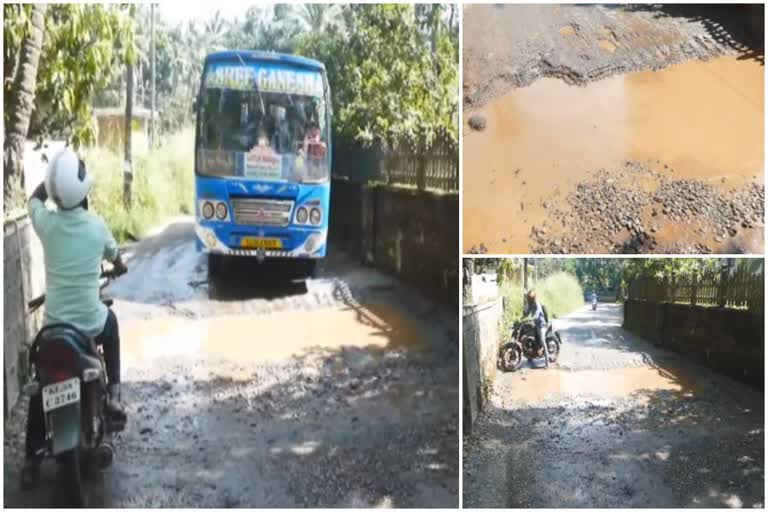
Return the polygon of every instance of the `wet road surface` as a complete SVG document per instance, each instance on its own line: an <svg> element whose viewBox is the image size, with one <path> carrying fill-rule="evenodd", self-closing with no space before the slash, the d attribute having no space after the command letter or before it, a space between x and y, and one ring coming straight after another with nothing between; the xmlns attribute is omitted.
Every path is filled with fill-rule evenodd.
<svg viewBox="0 0 768 512"><path fill-rule="evenodd" d="M621 329L621 306L601 303L595 313L588 307L555 322L564 340L559 363L548 371L539 367L541 362L528 363L520 372L497 374L487 410L480 415L471 435L464 440L464 507L535 507L539 508L602 507L762 507L764 503L764 395L758 391L666 352Z"/></svg>
<svg viewBox="0 0 768 512"><path fill-rule="evenodd" d="M648 8L552 5L466 6L465 43L464 175L464 251L482 253L651 253L762 253L763 244L763 205L764 63L753 40L744 35L744 20L723 27L722 16L708 18L704 7L699 16L670 14L665 6ZM472 129L473 119L483 119L483 129ZM664 201L652 199L660 191L665 193ZM627 165L642 171L627 175ZM720 206L699 212L709 203Z"/></svg>
<svg viewBox="0 0 768 512"><path fill-rule="evenodd" d="M458 323L455 311L430 303L416 291L379 272L362 267L332 248L315 278L303 283L284 283L248 260L209 284L205 257L195 253L191 220L179 219L132 247L126 256L130 272L109 286L121 326L123 398L128 405L129 425L116 441L116 462L92 488L92 505L108 507L410 507L456 507L458 503ZM39 493L19 493L18 474L23 448L22 420L27 401L23 400L5 430L5 505L35 507L49 505L55 467L46 467Z"/></svg>

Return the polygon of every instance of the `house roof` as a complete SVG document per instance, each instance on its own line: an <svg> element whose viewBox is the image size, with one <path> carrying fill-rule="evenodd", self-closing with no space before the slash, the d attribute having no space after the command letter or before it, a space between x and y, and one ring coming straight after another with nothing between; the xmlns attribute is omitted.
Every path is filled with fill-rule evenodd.
<svg viewBox="0 0 768 512"><path fill-rule="evenodd" d="M96 117L125 117L125 107L109 107L107 108L93 108L93 115ZM151 116L150 109L133 107L132 117L136 118L149 119ZM155 118L159 118L159 112L155 110Z"/></svg>

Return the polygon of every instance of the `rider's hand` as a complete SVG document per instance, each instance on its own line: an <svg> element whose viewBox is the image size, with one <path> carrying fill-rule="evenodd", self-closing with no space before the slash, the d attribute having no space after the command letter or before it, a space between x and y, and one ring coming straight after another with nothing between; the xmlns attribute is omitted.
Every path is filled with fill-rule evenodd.
<svg viewBox="0 0 768 512"><path fill-rule="evenodd" d="M41 182L31 195L30 199L35 198L40 200L44 202L48 199L48 195L45 187L45 183Z"/></svg>
<svg viewBox="0 0 768 512"><path fill-rule="evenodd" d="M126 273L128 270L127 266L123 263L122 259L118 256L118 258L114 261L113 266L113 270L116 276L120 276Z"/></svg>

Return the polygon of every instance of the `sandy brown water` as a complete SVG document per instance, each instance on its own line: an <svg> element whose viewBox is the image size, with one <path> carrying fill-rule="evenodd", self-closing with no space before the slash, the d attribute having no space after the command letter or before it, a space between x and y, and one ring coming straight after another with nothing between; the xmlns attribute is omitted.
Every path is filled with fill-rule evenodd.
<svg viewBox="0 0 768 512"><path fill-rule="evenodd" d="M127 367L145 367L158 360L178 358L202 359L216 358L245 364L264 361L276 361L313 350L339 350L345 348L360 348L375 351L402 348L417 351L430 350L429 336L406 313L389 304L367 304L357 308L330 309L311 311L284 311L261 315L238 315L193 319L176 316L160 317L148 320L131 320L121 326L121 342L123 347L123 365Z"/></svg>
<svg viewBox="0 0 768 512"><path fill-rule="evenodd" d="M528 251L531 227L542 222L549 215L542 202L563 206L565 195L595 170L616 168L626 160L640 161L671 178L702 180L726 191L753 181L763 182L763 111L764 69L757 61L723 57L707 62L693 61L659 71L640 72L604 79L582 87L570 86L557 79L539 79L528 87L517 89L477 110L465 112L465 119L478 114L486 117L489 126L483 131L473 131L465 124L463 157L464 251L483 243L490 253L524 253Z"/></svg>
<svg viewBox="0 0 768 512"><path fill-rule="evenodd" d="M683 396L694 396L694 390L679 374L648 367L626 368L618 370L599 370L563 371L556 369L526 372L524 383L516 387L514 399L522 402L535 403L548 398L558 397L563 398L590 395L601 397L626 397L638 392L670 391Z"/></svg>

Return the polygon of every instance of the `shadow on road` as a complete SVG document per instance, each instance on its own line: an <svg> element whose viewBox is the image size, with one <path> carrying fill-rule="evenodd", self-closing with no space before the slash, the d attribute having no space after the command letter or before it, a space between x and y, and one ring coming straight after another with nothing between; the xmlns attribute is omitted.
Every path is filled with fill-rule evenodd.
<svg viewBox="0 0 768 512"><path fill-rule="evenodd" d="M283 366L297 372L251 377L186 378L183 372L176 373L178 382L170 386L167 381L141 380L123 383L123 392L129 403L129 425L116 446L116 464L93 491L92 507L371 507L458 507L458 389L455 366L438 366L425 377L424 367L434 363L431 357L415 358L390 349L343 347L337 350L315 350L289 359ZM9 471L18 474L20 458L9 457L6 446L5 506L14 507L44 507L50 504L48 491L53 484L54 468L47 466L39 492L20 494Z"/></svg>
<svg viewBox="0 0 768 512"><path fill-rule="evenodd" d="M692 22L701 22L713 39L739 53L739 60L754 60L764 66L764 4L730 4L726 5L710 4L632 4L630 5L613 5L608 7L631 11L645 11L654 13L655 17L680 17Z"/></svg>
<svg viewBox="0 0 768 512"><path fill-rule="evenodd" d="M209 277L209 298L213 300L226 301L238 301L254 299L265 299L270 300L306 294L308 291L306 281L291 275L295 270L294 261L271 261L265 264L260 262L253 258L239 257L230 257L217 275Z"/></svg>
<svg viewBox="0 0 768 512"><path fill-rule="evenodd" d="M764 443L762 393L734 405L711 393L684 395L670 390L640 390L618 401L531 407L506 410L489 405L479 435L465 442L469 456L464 459L464 502L467 507L601 508L606 507L637 508L694 507L761 507L763 503ZM505 447L503 455L499 453L498 446ZM543 486L541 482L558 482Z"/></svg>

